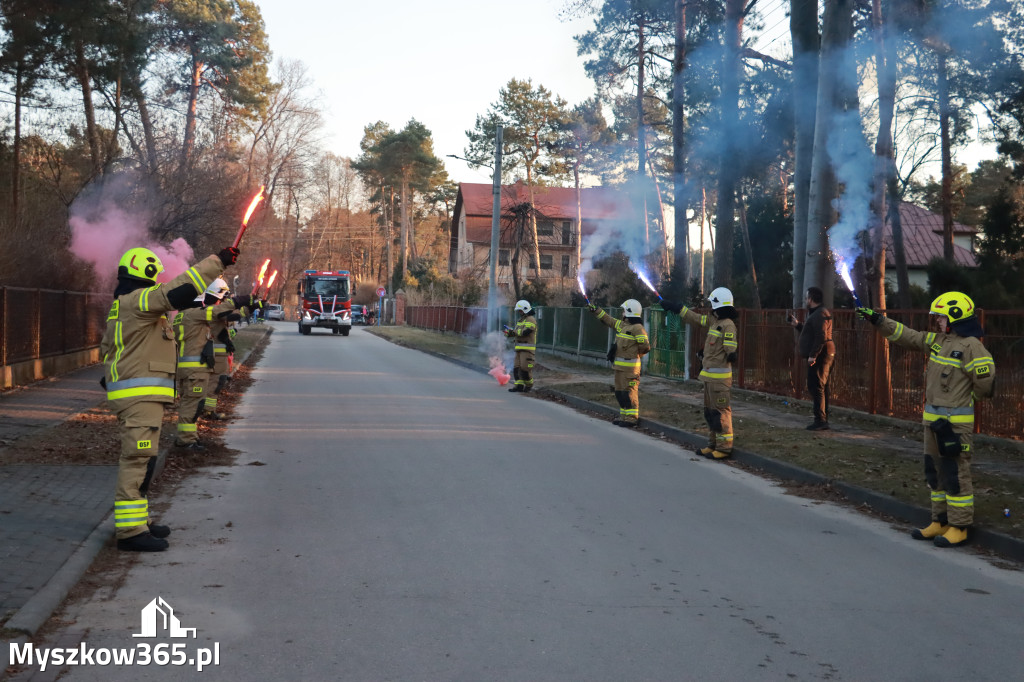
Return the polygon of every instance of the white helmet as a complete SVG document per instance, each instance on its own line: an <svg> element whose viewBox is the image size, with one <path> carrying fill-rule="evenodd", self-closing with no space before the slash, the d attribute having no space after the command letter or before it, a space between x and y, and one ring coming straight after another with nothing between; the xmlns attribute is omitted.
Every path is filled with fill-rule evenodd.
<svg viewBox="0 0 1024 682"><path fill-rule="evenodd" d="M642 317L642 306L636 299L628 299L621 305L626 317Z"/></svg>
<svg viewBox="0 0 1024 682"><path fill-rule="evenodd" d="M734 306L733 294L727 287L719 287L711 291L710 298L712 309L716 309L727 306Z"/></svg>
<svg viewBox="0 0 1024 682"><path fill-rule="evenodd" d="M528 314L532 310L531 306L528 301L524 300L520 300L516 303L515 310L524 314Z"/></svg>
<svg viewBox="0 0 1024 682"><path fill-rule="evenodd" d="M218 299L223 299L228 292L229 289L226 281L218 277L208 286L204 293L215 296Z"/></svg>

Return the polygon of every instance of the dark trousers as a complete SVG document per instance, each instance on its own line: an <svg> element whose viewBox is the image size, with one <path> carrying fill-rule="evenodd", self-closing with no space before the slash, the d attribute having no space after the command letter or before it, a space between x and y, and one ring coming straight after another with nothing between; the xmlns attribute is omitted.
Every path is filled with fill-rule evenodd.
<svg viewBox="0 0 1024 682"><path fill-rule="evenodd" d="M830 402L829 389L831 370L834 360L834 351L830 352L826 350L819 354L814 365L807 368L807 387L811 398L815 422L827 422L828 420Z"/></svg>

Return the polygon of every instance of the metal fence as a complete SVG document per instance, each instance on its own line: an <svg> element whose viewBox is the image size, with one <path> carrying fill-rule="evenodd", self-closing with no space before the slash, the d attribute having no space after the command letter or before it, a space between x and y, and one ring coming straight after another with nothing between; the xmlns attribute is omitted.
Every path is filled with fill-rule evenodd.
<svg viewBox="0 0 1024 682"><path fill-rule="evenodd" d="M909 420L919 421L924 402L925 354L885 342L871 326L859 320L851 310L833 310L833 336L837 349L831 382L832 404L875 414L889 415ZM796 357L796 334L786 321L786 310L740 310L738 321L739 359L733 373L735 387L806 399L806 361ZM997 367L995 399L977 403L975 429L988 435L1024 439L1024 313L1017 311L980 311L979 317L986 330L985 344L993 356ZM703 347L707 329L681 324L681 318L655 307L644 311L653 349L646 359L647 374L674 379L688 379L699 365L695 353ZM583 308L537 307L538 347L597 357L603 356L613 340L609 329ZM478 337L486 330L486 308L421 306L407 308L406 324ZM926 331L929 321L927 312L892 310L886 314L912 328ZM501 308L499 324L511 324L512 309ZM620 309L608 307L607 312L618 316Z"/></svg>
<svg viewBox="0 0 1024 682"><path fill-rule="evenodd" d="M0 366L31 360L61 355L89 349L99 345L112 299L111 295L104 294L9 287L0 287Z"/></svg>

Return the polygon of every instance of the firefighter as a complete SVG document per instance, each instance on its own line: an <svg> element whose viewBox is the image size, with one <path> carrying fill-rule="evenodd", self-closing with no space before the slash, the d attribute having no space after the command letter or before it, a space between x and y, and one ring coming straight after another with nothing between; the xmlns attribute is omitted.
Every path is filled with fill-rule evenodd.
<svg viewBox="0 0 1024 682"><path fill-rule="evenodd" d="M221 304L207 310L207 319L213 344L215 363L211 380L216 376L217 384L212 389L208 387L204 403L204 416L218 420L224 419L227 415L217 412L217 396L226 386L230 380L229 372L230 368L229 358L235 351L233 340L235 334L234 323L242 319L240 311L245 307L234 304L236 299L228 298ZM235 297L239 299L248 297Z"/></svg>
<svg viewBox="0 0 1024 682"><path fill-rule="evenodd" d="M235 309L232 299L224 300L228 289L225 281L217 277L206 290L194 300L202 306L181 311L175 317L173 326L178 349L177 372L180 398L175 446L195 450L203 450L198 438L197 425L198 419L204 410L210 407L211 378L216 367L216 345L210 328L219 313L228 314ZM248 304L250 297L246 296L244 302Z"/></svg>
<svg viewBox="0 0 1024 682"><path fill-rule="evenodd" d="M622 304L623 320L614 319L603 310L590 303L588 307L600 321L615 331L615 340L607 356L614 366L614 391L616 399L620 406L620 416L612 422L621 427L637 427L639 422L639 383L641 371L641 358L651 350L648 334L642 323L642 307L636 299L629 299Z"/></svg>
<svg viewBox="0 0 1024 682"><path fill-rule="evenodd" d="M104 384L110 409L118 416L121 445L114 506L117 549L132 551L161 551L168 548L169 527L150 523L147 494L158 449L164 405L174 401L175 349L173 331L165 315L170 310L191 308L200 304L194 298L228 266L236 263L239 252L235 247L228 247L200 262L166 284L156 284L156 278L163 269L160 259L147 248L128 249L119 262L117 284L100 349L105 367Z"/></svg>
<svg viewBox="0 0 1024 682"><path fill-rule="evenodd" d="M519 320L514 328L505 328L504 332L506 336L515 339L515 357L513 373L514 385L508 392L529 392L533 387L533 369L535 360L537 329L536 319L532 313L532 308L529 302L525 300L520 300L516 303L515 310L519 316Z"/></svg>
<svg viewBox="0 0 1024 682"><path fill-rule="evenodd" d="M663 300L662 305L665 310L679 314L683 322L709 328L703 349L698 355L702 362L702 368L699 376L704 388L704 416L709 429L709 446L696 451L701 456L717 459L727 459L732 453L734 442L731 403L732 367L737 362L738 342L735 320L737 316L732 293L728 288L720 287L712 291L710 297L712 316L698 314L682 304Z"/></svg>
<svg viewBox="0 0 1024 682"><path fill-rule="evenodd" d="M933 300L930 310L937 331L922 332L911 329L868 308L858 308L856 312L875 326L879 334L891 342L928 354L923 421L925 479L931 491L931 523L923 529L914 529L911 534L915 539L930 540L938 547L956 547L968 540L968 528L973 524L974 498L970 468L972 457L975 399L990 398L994 395L995 366L992 356L980 340L984 332L976 316L974 303L965 293L947 291Z"/></svg>

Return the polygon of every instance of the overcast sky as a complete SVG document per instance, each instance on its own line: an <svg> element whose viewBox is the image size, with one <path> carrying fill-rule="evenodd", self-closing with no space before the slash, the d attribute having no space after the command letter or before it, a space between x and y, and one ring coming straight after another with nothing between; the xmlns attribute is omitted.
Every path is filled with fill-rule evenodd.
<svg viewBox="0 0 1024 682"><path fill-rule="evenodd" d="M502 3L485 0L442 0L434 2L391 0L373 2L346 0L258 0L275 59L302 60L323 95L328 149L336 154L356 158L365 125L382 119L397 131L414 117L432 130L436 155L444 160L452 181L490 182L489 170L474 171L447 154L463 155L467 140L465 131L473 127L477 115L485 113L510 78L531 79L574 105L595 93L593 83L585 74L572 37L592 26L592 19L564 21L559 17L568 0L523 0Z"/></svg>

